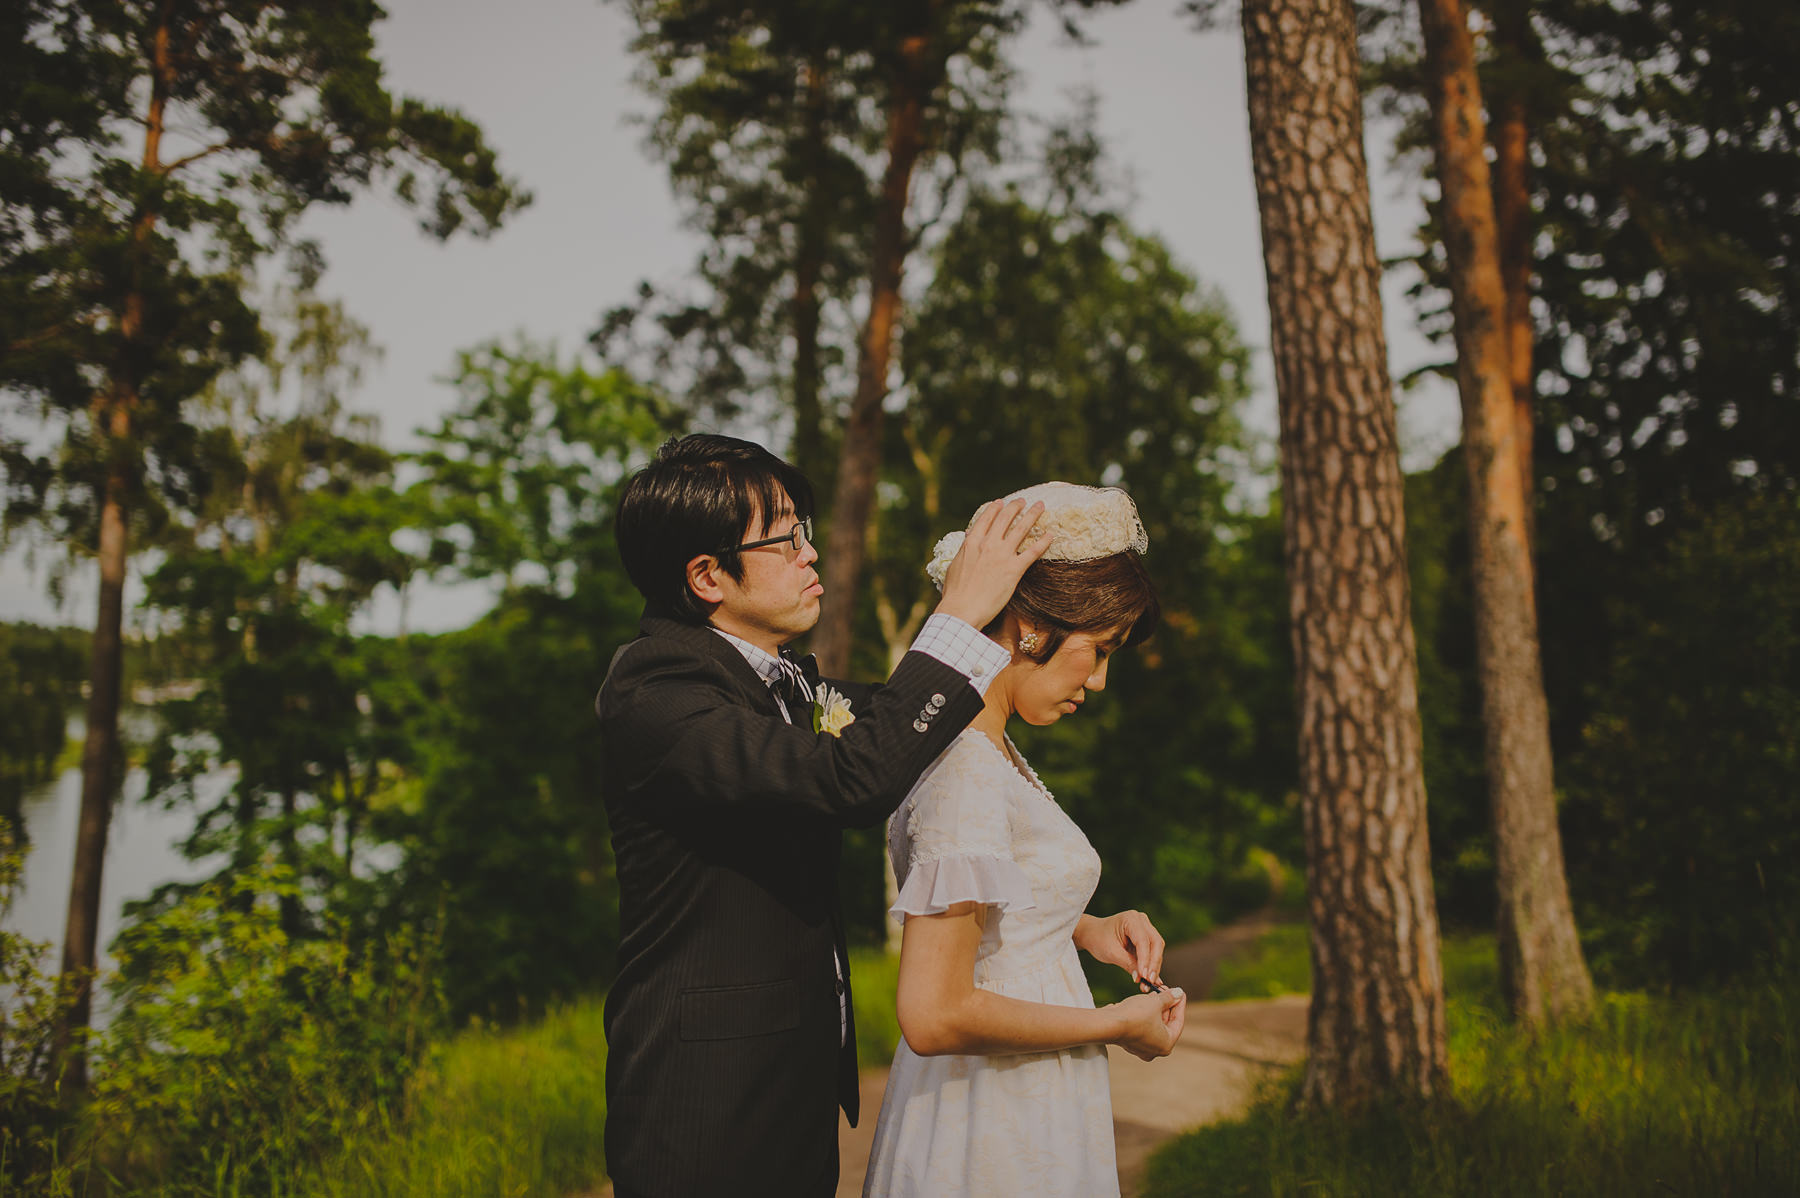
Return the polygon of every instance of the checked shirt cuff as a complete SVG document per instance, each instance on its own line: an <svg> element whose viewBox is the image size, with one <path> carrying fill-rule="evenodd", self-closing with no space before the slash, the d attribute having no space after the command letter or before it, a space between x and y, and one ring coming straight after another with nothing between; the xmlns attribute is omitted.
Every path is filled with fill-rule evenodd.
<svg viewBox="0 0 1800 1198"><path fill-rule="evenodd" d="M924 653L967 676L977 693L983 696L998 672L1010 663L1010 653L962 619L944 614L933 614L926 621L911 648Z"/></svg>

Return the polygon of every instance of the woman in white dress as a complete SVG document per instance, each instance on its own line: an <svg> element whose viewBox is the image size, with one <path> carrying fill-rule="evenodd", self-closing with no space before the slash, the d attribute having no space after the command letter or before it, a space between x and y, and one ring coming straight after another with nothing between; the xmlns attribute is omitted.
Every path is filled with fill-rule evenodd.
<svg viewBox="0 0 1800 1198"><path fill-rule="evenodd" d="M1043 501L1051 546L1026 572L1007 610L984 632L1012 652L1012 662L989 684L985 710L926 773L889 822L889 851L901 889L891 915L904 921L897 1008L903 1037L889 1076L864 1189L865 1198L1087 1198L1118 1193L1105 1045L1118 1044L1146 1060L1171 1052L1184 1026L1185 996L1159 984L1164 942L1146 917L1133 910L1101 919L1084 913L1101 873L1098 856L1004 733L1010 717L1045 726L1075 712L1088 695L1104 688L1111 653L1148 637L1158 618L1156 597L1138 557L1148 542L1131 501L1122 491L1050 483L1008 496ZM1145 992L1096 1010L1076 950L1126 969ZM930 570L938 583L963 534L953 534L938 545Z"/></svg>

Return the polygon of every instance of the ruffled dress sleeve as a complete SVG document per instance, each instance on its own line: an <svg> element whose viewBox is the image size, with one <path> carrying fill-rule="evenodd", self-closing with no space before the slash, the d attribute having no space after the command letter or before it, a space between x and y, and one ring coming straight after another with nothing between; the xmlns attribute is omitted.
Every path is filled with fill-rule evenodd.
<svg viewBox="0 0 1800 1198"><path fill-rule="evenodd" d="M1003 911L1036 906L1028 878L1013 858L1005 778L965 752L965 742L958 742L921 781L895 818L906 821L898 841L906 850L898 897L888 914L900 923L909 915L941 914L955 904L974 901Z"/></svg>

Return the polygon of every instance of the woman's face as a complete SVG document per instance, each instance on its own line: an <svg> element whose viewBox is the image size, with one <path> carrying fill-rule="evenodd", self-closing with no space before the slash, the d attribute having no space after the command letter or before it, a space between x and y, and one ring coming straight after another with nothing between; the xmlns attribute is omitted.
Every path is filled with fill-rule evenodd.
<svg viewBox="0 0 1800 1198"><path fill-rule="evenodd" d="M1022 657L1014 657L1018 671L1011 695L1014 711L1028 723L1039 726L1049 725L1076 711L1089 693L1104 690L1110 656L1124 642L1125 630L1105 632L1071 632L1049 660L1041 665Z"/></svg>

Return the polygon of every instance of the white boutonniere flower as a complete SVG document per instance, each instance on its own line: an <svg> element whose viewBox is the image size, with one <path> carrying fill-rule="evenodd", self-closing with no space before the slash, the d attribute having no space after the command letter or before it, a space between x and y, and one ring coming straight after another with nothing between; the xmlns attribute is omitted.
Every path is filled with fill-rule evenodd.
<svg viewBox="0 0 1800 1198"><path fill-rule="evenodd" d="M815 732L823 732L835 736L841 735L842 730L855 720L849 699L829 685L821 684L815 688L815 705L813 711L813 724Z"/></svg>

